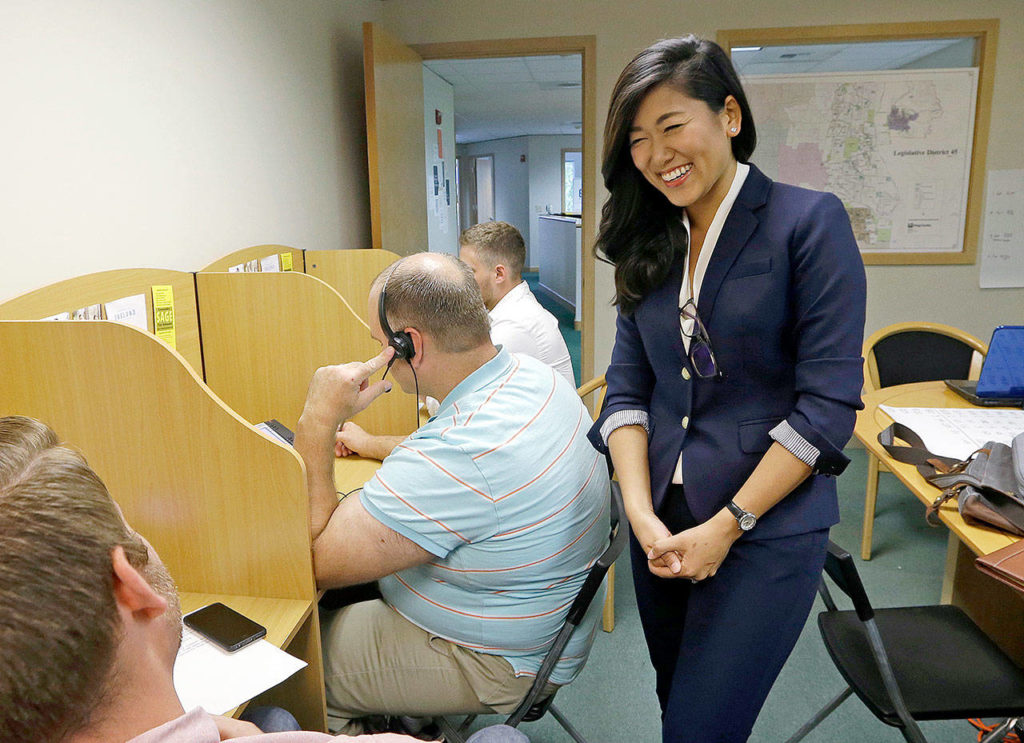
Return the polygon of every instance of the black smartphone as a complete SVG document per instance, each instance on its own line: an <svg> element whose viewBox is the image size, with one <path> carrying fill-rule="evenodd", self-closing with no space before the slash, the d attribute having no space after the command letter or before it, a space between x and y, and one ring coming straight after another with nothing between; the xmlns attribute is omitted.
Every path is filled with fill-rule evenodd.
<svg viewBox="0 0 1024 743"><path fill-rule="evenodd" d="M218 601L186 615L183 620L186 625L209 639L229 652L233 652L266 635L266 628Z"/></svg>

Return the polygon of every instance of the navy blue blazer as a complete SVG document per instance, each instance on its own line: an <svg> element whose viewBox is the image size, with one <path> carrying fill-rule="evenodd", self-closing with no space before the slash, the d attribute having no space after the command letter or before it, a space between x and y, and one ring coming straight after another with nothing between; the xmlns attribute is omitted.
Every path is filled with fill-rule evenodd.
<svg viewBox="0 0 1024 743"><path fill-rule="evenodd" d="M700 523L709 518L732 498L771 445L770 430L783 421L819 451L814 474L760 519L750 538L772 538L826 528L839 521L834 477L844 470L849 460L841 451L850 438L861 400L866 289L865 271L846 212L837 196L774 182L752 166L728 216L705 273L697 303L723 377L703 380L694 374L681 341L678 308L685 256L679 256L664 282L645 297L632 315L618 314L615 344L606 377L609 386L603 411L589 434L600 451L607 451L598 431L609 415L622 410L644 410L650 415L649 454L653 506L658 510L667 492L680 452L687 505Z"/></svg>

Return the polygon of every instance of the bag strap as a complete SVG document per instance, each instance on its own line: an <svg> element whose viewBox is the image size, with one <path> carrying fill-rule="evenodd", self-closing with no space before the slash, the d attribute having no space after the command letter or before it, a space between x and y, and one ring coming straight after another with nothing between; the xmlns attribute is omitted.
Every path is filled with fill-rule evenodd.
<svg viewBox="0 0 1024 743"><path fill-rule="evenodd" d="M898 461L915 465L920 473L929 481L936 476L949 474L961 471L971 459L963 461L933 454L928 450L920 436L910 428L898 422L894 422L878 434L877 439L891 457ZM899 446L894 443L896 439L906 442L911 446Z"/></svg>

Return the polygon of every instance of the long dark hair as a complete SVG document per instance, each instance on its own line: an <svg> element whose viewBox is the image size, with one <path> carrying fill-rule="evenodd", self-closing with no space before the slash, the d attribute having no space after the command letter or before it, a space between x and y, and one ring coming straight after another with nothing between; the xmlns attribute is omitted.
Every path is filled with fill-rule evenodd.
<svg viewBox="0 0 1024 743"><path fill-rule="evenodd" d="M602 175L610 196L603 206L601 224L595 247L615 265L616 303L623 312L632 313L643 296L662 282L676 257L687 249L685 230L679 217L679 209L649 184L633 164L628 145L629 132L641 102L652 88L665 82L692 98L703 101L716 113L721 111L728 96L733 96L739 104L743 122L740 133L731 139L733 155L740 162L747 162L755 149L756 133L753 118L738 76L724 51L714 42L691 35L685 37L659 41L638 54L624 69L614 87L605 129Z"/></svg>

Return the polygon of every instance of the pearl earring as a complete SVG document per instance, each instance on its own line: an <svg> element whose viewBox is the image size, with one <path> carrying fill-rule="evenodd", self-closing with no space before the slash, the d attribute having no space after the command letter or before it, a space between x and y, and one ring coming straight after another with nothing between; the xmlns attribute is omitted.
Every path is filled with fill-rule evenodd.
<svg viewBox="0 0 1024 743"><path fill-rule="evenodd" d="M738 129L735 127L734 127L730 129L730 132L734 134L737 133Z"/></svg>

